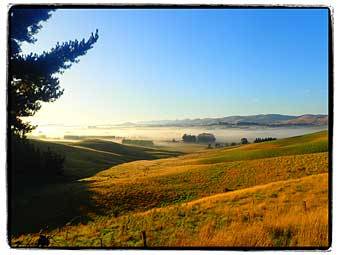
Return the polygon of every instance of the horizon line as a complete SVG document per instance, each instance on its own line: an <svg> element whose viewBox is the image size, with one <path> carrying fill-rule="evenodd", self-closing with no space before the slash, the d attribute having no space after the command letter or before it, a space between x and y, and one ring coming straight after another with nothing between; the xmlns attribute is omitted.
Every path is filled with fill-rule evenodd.
<svg viewBox="0 0 340 255"><path fill-rule="evenodd" d="M36 124L39 126L111 126L122 125L127 123L136 124L140 124L144 122L152 122L171 121L175 121L194 120L215 119L219 119L233 117L248 117L252 116L271 115L277 115L286 116L299 117L307 115L322 115L329 116L329 114L327 113L306 113L297 115L293 114L270 113L269 113L258 113L260 114L239 115L231 115L220 117L204 117L198 118L200 117L192 118L187 118L165 119L160 119L142 120L126 121L122 121L115 123L106 123L96 124L92 123L80 124L72 124L56 123L52 123Z"/></svg>

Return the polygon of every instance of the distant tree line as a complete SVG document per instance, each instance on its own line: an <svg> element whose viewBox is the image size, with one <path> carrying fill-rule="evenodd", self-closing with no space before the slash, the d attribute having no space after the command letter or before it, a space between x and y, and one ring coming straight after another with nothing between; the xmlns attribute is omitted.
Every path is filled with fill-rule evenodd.
<svg viewBox="0 0 340 255"><path fill-rule="evenodd" d="M209 149L213 148L213 144L216 148L220 148L228 146L234 146L240 144L249 144L249 142L247 138L241 138L240 142L238 143L233 142L229 144L230 143L216 143L216 139L214 135L209 133L202 133L197 136L189 134L184 134L182 137L183 142L188 143L201 143L208 144ZM257 143L275 140L278 138L268 137L264 137L266 138L256 138L253 143Z"/></svg>
<svg viewBox="0 0 340 255"><path fill-rule="evenodd" d="M188 143L196 143L197 141L197 139L195 135L190 135L184 134L182 137L183 142Z"/></svg>
<svg viewBox="0 0 340 255"><path fill-rule="evenodd" d="M67 140L80 140L83 138L81 136L73 135L64 135L64 139Z"/></svg>
<svg viewBox="0 0 340 255"><path fill-rule="evenodd" d="M216 140L215 136L213 134L207 133L202 133L197 136L194 135L190 135L184 134L182 137L183 142L190 143L214 143Z"/></svg>
<svg viewBox="0 0 340 255"><path fill-rule="evenodd" d="M86 136L70 135L65 135L64 134L63 139L68 140L76 140L93 139L101 138L106 139L122 139L123 137L118 136L114 136L98 135Z"/></svg>
<svg viewBox="0 0 340 255"><path fill-rule="evenodd" d="M127 139L123 139L122 142L124 144L128 144L142 146L150 147L154 146L154 144L152 140L137 140Z"/></svg>
<svg viewBox="0 0 340 255"><path fill-rule="evenodd" d="M267 141L277 140L277 138L269 137L265 137L267 138L256 138L254 141L254 143L266 142Z"/></svg>
<svg viewBox="0 0 340 255"><path fill-rule="evenodd" d="M220 148L232 146L238 145L238 143L234 142L229 143L225 142L227 143L215 143L215 148ZM213 148L213 144L209 143L208 145L208 149L212 149Z"/></svg>
<svg viewBox="0 0 340 255"><path fill-rule="evenodd" d="M202 133L198 135L197 138L197 142L200 143L212 143L216 141L216 139L214 135L209 133Z"/></svg>

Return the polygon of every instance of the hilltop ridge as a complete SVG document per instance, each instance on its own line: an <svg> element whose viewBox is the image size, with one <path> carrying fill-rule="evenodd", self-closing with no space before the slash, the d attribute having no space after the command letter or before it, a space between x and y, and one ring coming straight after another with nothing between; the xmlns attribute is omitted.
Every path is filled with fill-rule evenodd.
<svg viewBox="0 0 340 255"><path fill-rule="evenodd" d="M191 119L161 120L146 121L136 122L129 122L120 124L119 126L156 126L154 127L163 126L209 126L213 125L226 126L242 126L247 125L270 126L319 126L328 124L328 115L322 114L307 114L296 116L291 115L273 114L257 114L259 115L237 116L232 116L217 118L199 118Z"/></svg>

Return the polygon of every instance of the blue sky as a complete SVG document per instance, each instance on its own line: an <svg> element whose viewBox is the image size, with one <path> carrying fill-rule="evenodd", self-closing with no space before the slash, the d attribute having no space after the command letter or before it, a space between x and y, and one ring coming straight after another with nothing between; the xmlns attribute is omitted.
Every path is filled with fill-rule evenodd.
<svg viewBox="0 0 340 255"><path fill-rule="evenodd" d="M23 45L24 52L41 52L54 46L58 42L86 38L98 28L99 40L92 49L60 77L61 85L65 90L64 95L54 103L44 104L42 108L31 120L37 124L106 124L130 121L211 117L273 113L296 115L308 113L328 113L328 18L326 9L199 9L127 10L101 9L71 10L64 9L56 11L43 27L37 36L38 41L31 45Z"/></svg>

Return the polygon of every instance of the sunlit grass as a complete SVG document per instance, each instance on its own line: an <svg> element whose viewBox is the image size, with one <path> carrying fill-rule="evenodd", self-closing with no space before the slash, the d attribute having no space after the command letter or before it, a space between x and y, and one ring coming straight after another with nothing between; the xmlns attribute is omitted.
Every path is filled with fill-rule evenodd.
<svg viewBox="0 0 340 255"><path fill-rule="evenodd" d="M141 231L147 231L148 245L155 246L328 246L327 200L328 188L327 184L328 162L328 132L319 132L314 134L256 144L201 151L171 158L152 160L140 160L116 165L87 178L68 184L69 192L62 190L63 186L58 185L58 189L41 189L40 197L57 197L73 206L59 206L64 210L57 210L70 218L78 215L86 219L81 225L62 227L58 230L51 230L45 233L54 236L52 246L142 246ZM111 153L121 153L106 144L97 143L87 144L77 144L91 149ZM37 234L13 237L13 244L34 245ZM39 206L32 194L31 201L35 210L29 210L31 215L39 215ZM50 214L41 214L41 221L52 220L55 216L51 210L47 210ZM79 158L100 165L102 161L95 158ZM78 158L74 157L72 162L77 165ZM97 151L86 151L92 154L96 156ZM141 153L149 153L147 148Z"/></svg>
<svg viewBox="0 0 340 255"><path fill-rule="evenodd" d="M154 209L141 213L129 214L119 217L106 216L97 218L92 222L86 225L68 226L48 233L54 238L50 241L52 246L93 246L101 247L142 246L141 230L146 232L148 246L216 246L232 247L237 246L280 247L293 246L306 247L311 246L326 247L328 243L328 174L325 173L286 181L281 181L249 188L237 191L224 193L208 197L191 202L158 209ZM30 239L33 246L39 235L26 235L12 240L15 244L27 245ZM301 187L305 188L303 192L298 191Z"/></svg>
<svg viewBox="0 0 340 255"><path fill-rule="evenodd" d="M309 154L253 160L231 162L207 165L192 165L174 166L152 165L147 161L135 162L115 167L96 176L86 179L92 194L96 194L93 198L95 203L108 213L113 212L120 214L131 211L140 211L157 207L162 207L172 204L190 201L202 197L227 191L232 191L275 181L292 179L314 174L323 173L328 171L328 153L316 153ZM127 167L131 171L126 171Z"/></svg>

